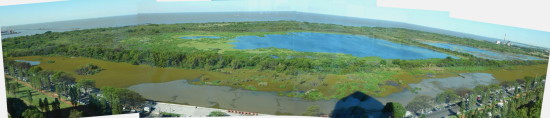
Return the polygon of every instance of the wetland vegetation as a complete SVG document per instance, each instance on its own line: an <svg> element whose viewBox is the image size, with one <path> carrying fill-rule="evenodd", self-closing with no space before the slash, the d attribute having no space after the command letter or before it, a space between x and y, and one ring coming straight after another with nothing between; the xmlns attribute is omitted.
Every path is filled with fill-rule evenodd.
<svg viewBox="0 0 550 118"><path fill-rule="evenodd" d="M367 27L357 27L327 24L287 21L260 21L254 22L187 23L183 24L154 24L69 31L65 32L49 32L42 34L9 38L3 40L4 57L14 60L41 61L38 66L46 70L62 71L71 75L78 79L95 79L97 86L127 87L142 83L157 83L185 79L194 84L227 86L262 91L275 91L286 96L297 97L313 100L340 98L344 97L355 91L361 91L370 95L379 96L384 96L401 91L411 83L417 83L424 79L456 76L461 73L470 72L481 72L493 74L497 80L513 80L528 76L540 75L546 72L547 60L495 60L480 58L468 53L455 51L426 44L421 42L427 41L440 42L468 46L497 52L527 55L539 58L545 58L549 56L542 50L513 46L496 45L491 42L399 28ZM450 55L445 58L413 59L388 59L375 56L368 56L358 57L350 54L323 52L305 52L289 49L270 47L250 49L234 49L235 38L243 36L289 35L289 32L307 32L361 36L387 41L395 44L412 46ZM92 74L79 74L75 71L90 63L97 65L103 71Z"/></svg>
<svg viewBox="0 0 550 118"><path fill-rule="evenodd" d="M92 75L98 73L103 70L102 68L96 65L92 64L88 64L86 65L81 67L75 70L75 72L79 75Z"/></svg>

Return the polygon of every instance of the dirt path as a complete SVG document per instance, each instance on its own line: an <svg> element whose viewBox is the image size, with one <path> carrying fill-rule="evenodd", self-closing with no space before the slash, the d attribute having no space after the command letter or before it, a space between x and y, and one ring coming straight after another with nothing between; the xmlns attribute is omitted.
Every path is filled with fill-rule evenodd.
<svg viewBox="0 0 550 118"><path fill-rule="evenodd" d="M30 88L36 91L38 91L44 94L45 95L55 98L58 98L58 94L51 93L46 91L40 90L39 90L35 88L29 84L25 82L21 81L18 79L17 79L14 77L7 75L4 76L7 78L11 78L11 79L16 81L17 82ZM64 99L60 97L59 98L60 101L70 105L72 105L72 103L71 102Z"/></svg>

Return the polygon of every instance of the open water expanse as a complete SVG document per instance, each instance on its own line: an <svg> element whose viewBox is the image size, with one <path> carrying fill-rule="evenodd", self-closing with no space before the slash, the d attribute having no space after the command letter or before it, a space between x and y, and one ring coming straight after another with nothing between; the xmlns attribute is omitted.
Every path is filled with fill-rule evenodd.
<svg viewBox="0 0 550 118"><path fill-rule="evenodd" d="M299 21L321 23L336 24L350 26L392 27L410 29L445 34L455 36L472 38L482 40L495 41L496 39L445 30L410 24L406 23L387 21L362 18L349 17L319 14L299 12L283 11L274 11L272 12L206 12L184 13L148 13L131 15L96 18L75 20L52 22L33 24L10 26L2 26L2 29L11 29L22 33L17 34L3 35L1 39L12 37L39 34L49 31L60 32L75 30L86 29L109 27L116 27L136 25L147 24L151 23L155 24L194 23L217 22L231 22L254 21L275 21L284 20Z"/></svg>
<svg viewBox="0 0 550 118"><path fill-rule="evenodd" d="M287 34L273 34L262 36L240 36L232 40L238 40L232 44L236 45L235 49L252 49L273 47L287 49L304 52L316 52L339 53L350 54L359 57L375 56L387 59L417 59L440 58L445 58L451 55L419 47L400 44L391 42L384 40L372 38L364 36L337 34L302 32L294 32Z"/></svg>

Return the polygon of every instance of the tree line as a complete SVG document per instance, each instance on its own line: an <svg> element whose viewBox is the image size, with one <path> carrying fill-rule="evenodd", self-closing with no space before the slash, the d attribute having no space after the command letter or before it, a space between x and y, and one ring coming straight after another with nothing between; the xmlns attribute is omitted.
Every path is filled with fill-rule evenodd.
<svg viewBox="0 0 550 118"><path fill-rule="evenodd" d="M249 68L263 70L273 70L279 72L283 72L291 74L296 74L302 72L317 72L334 73L365 72L377 67L381 64L387 63L370 63L364 58L355 57L350 59L344 60L328 58L303 58L299 57L291 58L274 58L269 55L251 55L247 54L239 55L220 53L216 51L195 50L188 52L176 52L148 50L133 50L122 48L79 48L75 46L62 46L54 46L44 49L22 50L12 50L6 56L11 56L48 55L77 56L88 57L110 61L125 62L137 65L144 64L160 67L175 67L191 69L195 69L216 70L226 68L234 69ZM407 68L426 67L432 65L440 67L471 66L481 66L502 67L512 65L523 65L544 64L548 62L540 60L494 60L477 58L465 59L454 59L449 57L444 59L432 59L436 61L406 60L394 59L389 61L393 64L403 68Z"/></svg>
<svg viewBox="0 0 550 118"><path fill-rule="evenodd" d="M99 89L95 87L95 81L90 79L82 79L78 81L68 73L57 71L52 71L44 70L37 66L32 66L26 62L18 62L6 59L4 63L6 72L6 74L30 84L34 89L53 92L59 96L51 102L46 98L38 98L38 106L30 105L23 105L18 103L11 106L10 115L13 117L27 117L31 116L52 117L59 117L60 103L59 98L63 97L69 100L75 108L81 104L96 113L91 114L86 114L79 110L74 111L74 115L79 115L77 114L92 116L118 114L124 113L123 107L135 109L142 107L145 100L142 96L137 93L124 88L102 87L104 88ZM7 90L11 92L13 91L17 92L17 88ZM7 86L13 86L17 84L17 81L16 83ZM33 100L31 95L29 100ZM101 95L97 94L101 91ZM26 114L25 112L30 112Z"/></svg>
<svg viewBox="0 0 550 118"><path fill-rule="evenodd" d="M460 109L459 111L455 111L457 117L474 117L472 118L486 117L539 117L540 113L544 87L544 81L546 75L535 77L529 77L529 76L513 81L505 81L498 84L484 85L479 85L472 89L463 88L459 89L450 89L438 94L434 97L423 95L418 95L410 102L409 102L405 108L409 111L422 115L419 116L424 116L425 111L429 111L436 106L457 105Z"/></svg>

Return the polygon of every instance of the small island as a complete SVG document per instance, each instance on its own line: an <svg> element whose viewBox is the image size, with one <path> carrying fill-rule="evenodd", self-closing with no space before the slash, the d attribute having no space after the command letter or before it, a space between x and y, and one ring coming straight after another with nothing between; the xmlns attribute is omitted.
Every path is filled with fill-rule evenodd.
<svg viewBox="0 0 550 118"><path fill-rule="evenodd" d="M79 75L93 75L98 73L103 70L104 70L104 69L96 65L89 63L91 64L88 64L77 69L74 71Z"/></svg>

